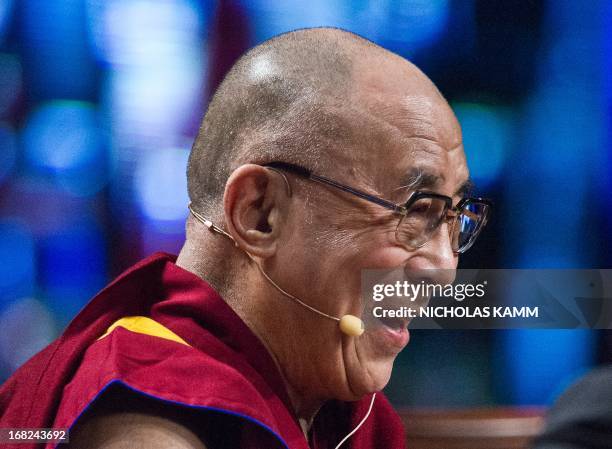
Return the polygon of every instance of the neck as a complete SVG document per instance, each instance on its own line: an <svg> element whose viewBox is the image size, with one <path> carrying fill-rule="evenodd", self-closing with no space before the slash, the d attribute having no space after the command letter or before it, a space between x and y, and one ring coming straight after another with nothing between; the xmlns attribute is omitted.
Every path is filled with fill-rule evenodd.
<svg viewBox="0 0 612 449"><path fill-rule="evenodd" d="M262 282L260 273L243 257L237 262L234 257L235 248L230 242L220 241L199 241L187 240L179 254L176 265L197 275L211 285L260 340L269 352L282 377L295 414L306 438L315 417L324 401L304 393L309 389L296 387L306 382L290 382L290 372L280 360L298 361L291 348L300 347L286 344L296 339L295 332L279 326L278 316L291 316L298 309L284 298L270 299L280 294L271 288L266 282ZM248 295L249 301L240 300ZM237 285L237 279L243 280Z"/></svg>

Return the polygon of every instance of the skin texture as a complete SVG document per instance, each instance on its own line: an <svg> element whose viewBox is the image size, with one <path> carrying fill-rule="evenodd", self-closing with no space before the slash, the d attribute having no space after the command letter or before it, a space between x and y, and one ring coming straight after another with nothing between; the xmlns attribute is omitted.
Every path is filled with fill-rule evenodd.
<svg viewBox="0 0 612 449"><path fill-rule="evenodd" d="M206 447L192 431L177 421L153 415L140 413L125 412L102 415L97 419L88 421L73 437L69 447L73 449L88 449L93 448L106 449L206 449Z"/></svg>
<svg viewBox="0 0 612 449"><path fill-rule="evenodd" d="M268 449L281 448L275 437L268 432L254 425L245 425L241 419L221 415L217 413L195 409L188 409L144 396L119 385L111 385L85 412L70 431L68 447L72 449L219 449L242 447L244 441L260 441L262 446Z"/></svg>
<svg viewBox="0 0 612 449"><path fill-rule="evenodd" d="M111 386L85 413L70 432L68 448L73 449L200 449L212 448L204 443L202 436L198 434L202 418L154 400L140 396L128 390Z"/></svg>
<svg viewBox="0 0 612 449"><path fill-rule="evenodd" d="M283 376L296 413L306 434L321 405L329 399L355 400L383 388L388 382L394 361L401 349L367 329L361 337L350 337L341 333L336 322L319 316L283 296L259 272L256 263L282 288L314 307L338 318L346 314L361 315L360 293L361 271L367 268L456 269L458 257L452 252L446 222L425 246L411 251L395 240L398 217L388 210L332 188L286 174L290 192L280 173L248 162L261 159L261 155L254 155L251 161L247 152L228 177L219 208L204 213L231 235L237 246L227 237L211 232L191 216L187 223L187 238L176 263L209 282L267 347ZM405 202L410 194L411 176L417 169L436 181L421 187L453 197L455 205L460 198L456 193L469 177L459 125L450 107L430 80L411 63L374 45L359 47L358 56L353 62L350 94L341 102L326 105L325 112L342 124L332 135L343 135L342 141L324 148L316 173L398 203ZM335 45L351 45L352 38L337 30L320 29L311 31L332 39ZM260 62L275 59L262 54L250 72L260 78L268 70L279 69ZM442 276L434 282L447 282L451 280Z"/></svg>

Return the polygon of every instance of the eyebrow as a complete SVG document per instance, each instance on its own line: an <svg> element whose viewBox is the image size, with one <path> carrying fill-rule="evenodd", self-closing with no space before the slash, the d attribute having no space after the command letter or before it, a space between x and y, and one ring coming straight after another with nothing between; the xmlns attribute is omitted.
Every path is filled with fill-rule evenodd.
<svg viewBox="0 0 612 449"><path fill-rule="evenodd" d="M475 185L472 179L468 178L467 180L462 183L460 187L456 190L453 196L458 196L462 197L466 196L471 193L475 190Z"/></svg>
<svg viewBox="0 0 612 449"><path fill-rule="evenodd" d="M415 190L428 189L433 189L444 181L444 177L425 170L425 169L416 167L412 169L408 175L404 179L401 186L396 190L405 189ZM461 197L465 196L474 190L475 186L473 180L469 179L464 181L454 193L452 197Z"/></svg>
<svg viewBox="0 0 612 449"><path fill-rule="evenodd" d="M396 190L405 189L417 190L422 189L431 189L444 181L443 177L427 171L422 168L415 167L411 169L409 173L402 179L401 186Z"/></svg>

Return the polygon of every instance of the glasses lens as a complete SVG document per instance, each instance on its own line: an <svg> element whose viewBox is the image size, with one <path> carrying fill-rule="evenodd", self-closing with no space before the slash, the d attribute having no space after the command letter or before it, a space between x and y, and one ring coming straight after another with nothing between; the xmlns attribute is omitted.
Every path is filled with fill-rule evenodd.
<svg viewBox="0 0 612 449"><path fill-rule="evenodd" d="M486 223L490 209L489 205L485 203L475 202L468 202L464 207L457 217L452 229L451 238L453 250L461 253L467 251L473 244Z"/></svg>
<svg viewBox="0 0 612 449"><path fill-rule="evenodd" d="M420 247L430 240L433 234L447 213L448 203L441 198L423 197L414 202L400 222L396 231L397 240L409 247L415 249Z"/></svg>

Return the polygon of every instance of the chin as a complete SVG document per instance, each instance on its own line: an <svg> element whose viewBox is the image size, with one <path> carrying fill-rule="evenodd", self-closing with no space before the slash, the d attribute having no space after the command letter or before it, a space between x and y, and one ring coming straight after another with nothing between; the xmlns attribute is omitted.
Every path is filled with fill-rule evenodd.
<svg viewBox="0 0 612 449"><path fill-rule="evenodd" d="M382 390L389 382L392 372L395 357L393 357L388 360L377 360L366 363L367 376L370 380L370 384L367 393L370 393Z"/></svg>
<svg viewBox="0 0 612 449"><path fill-rule="evenodd" d="M390 379L392 372L395 357L386 357L385 359L359 360L359 366L352 369L351 372L347 372L347 378L349 383L349 387L353 397L348 400L354 400L359 399L365 395L380 391L386 386Z"/></svg>
<svg viewBox="0 0 612 449"><path fill-rule="evenodd" d="M365 332L361 337L353 338L344 338L342 344L343 362L348 390L352 397L344 400L353 400L358 399L368 394L382 390L388 383L392 373L393 365L397 356L407 343L405 334L399 343L396 338L390 338L386 330L377 329Z"/></svg>

